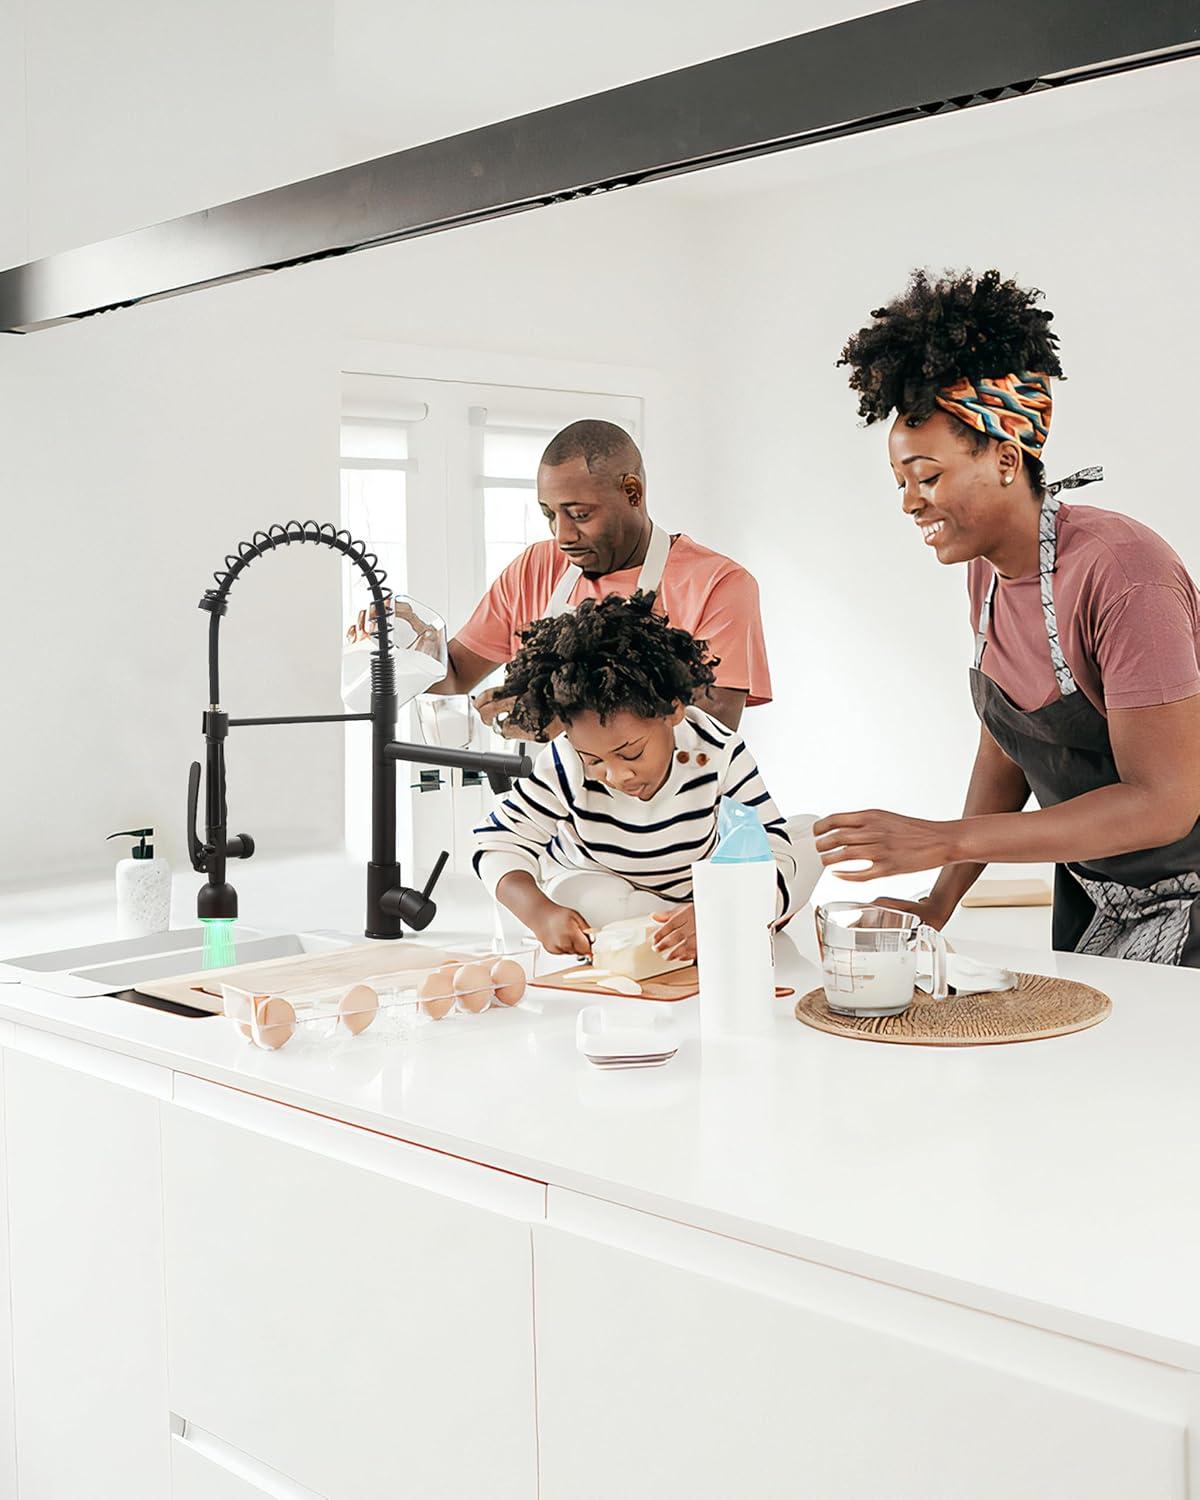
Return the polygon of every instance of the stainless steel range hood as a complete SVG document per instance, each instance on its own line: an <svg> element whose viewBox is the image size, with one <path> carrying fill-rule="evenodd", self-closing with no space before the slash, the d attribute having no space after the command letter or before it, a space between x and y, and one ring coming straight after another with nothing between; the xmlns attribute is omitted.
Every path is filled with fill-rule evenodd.
<svg viewBox="0 0 1200 1500"><path fill-rule="evenodd" d="M369 161L0 272L0 332L21 333L293 265L755 156L1008 98L1200 52L1200 3L1185 0L1005 0L1002 26L981 18L980 7L957 0L920 0L911 4L680 70Z"/></svg>

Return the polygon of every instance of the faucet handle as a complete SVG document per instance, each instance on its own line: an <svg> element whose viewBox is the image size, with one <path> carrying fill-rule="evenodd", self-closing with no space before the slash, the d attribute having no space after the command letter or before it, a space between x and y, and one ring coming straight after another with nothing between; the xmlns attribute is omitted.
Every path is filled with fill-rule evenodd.
<svg viewBox="0 0 1200 1500"><path fill-rule="evenodd" d="M193 869L200 873L206 872L206 852L196 832L196 825L202 769L199 762L193 762L189 770L187 804L187 844L189 856Z"/></svg>
<svg viewBox="0 0 1200 1500"><path fill-rule="evenodd" d="M442 850L422 890L400 885L384 893L380 904L386 913L399 918L415 931L423 931L429 926L436 914L437 906L431 898L433 890L449 858L449 851Z"/></svg>

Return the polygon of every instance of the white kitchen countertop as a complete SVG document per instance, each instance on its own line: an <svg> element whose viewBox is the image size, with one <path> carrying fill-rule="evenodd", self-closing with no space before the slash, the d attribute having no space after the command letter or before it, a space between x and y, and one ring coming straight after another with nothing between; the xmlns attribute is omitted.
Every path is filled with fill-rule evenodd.
<svg viewBox="0 0 1200 1500"><path fill-rule="evenodd" d="M1033 1044L956 1049L886 1046L824 1035L794 1021L791 1001L780 1001L771 1036L701 1046L693 1032L665 1069L601 1074L574 1050L576 998L534 990L532 1003L438 1026L410 1045L359 1038L321 1044L299 1036L277 1055L253 1049L223 1019L184 1019L113 999L67 999L17 985L0 985L0 1019L72 1038L468 1158L922 1292L1200 1371L1200 1087L1200 973L1066 955L1018 943L1021 936L1045 939L1046 912L963 912L951 931L963 952L1036 972L1080 978L1113 996L1113 1015L1092 1030ZM358 928L362 873L330 856L238 871L244 918L265 926ZM7 955L111 937L108 889L88 888L4 898L0 951ZM807 922L779 944L780 979L802 991L818 980ZM484 909L471 896L458 934L441 925L428 936L446 944L484 933ZM178 925L184 925L195 885L180 880ZM685 1029L696 1002L674 1007Z"/></svg>

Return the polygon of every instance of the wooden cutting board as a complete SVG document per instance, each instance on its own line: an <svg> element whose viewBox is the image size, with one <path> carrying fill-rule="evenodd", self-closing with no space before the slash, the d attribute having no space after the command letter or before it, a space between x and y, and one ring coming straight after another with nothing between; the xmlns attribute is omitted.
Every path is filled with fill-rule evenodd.
<svg viewBox="0 0 1200 1500"><path fill-rule="evenodd" d="M333 951L289 956L260 962L210 969L165 979L147 980L135 987L140 994L218 1013L222 1010L221 983L228 983L256 993L281 993L290 989L346 986L381 975L435 967L448 961L464 962L466 956L400 939L388 943L370 942Z"/></svg>
<svg viewBox="0 0 1200 1500"><path fill-rule="evenodd" d="M586 964L539 976L531 981L532 986L567 990L583 994L663 1001L676 1001L694 997L699 993L699 981L698 968L694 965L660 976L639 981L642 994L632 997L619 990L606 988L603 982L590 982L585 978L591 971L591 966Z"/></svg>
<svg viewBox="0 0 1200 1500"><path fill-rule="evenodd" d="M699 994L699 969L694 965L658 977L640 981L642 994L634 996L604 986L603 982L590 982L585 977L592 969L588 964L538 976L530 981L531 986L565 990L584 995L595 995L625 999L640 999L670 1002L693 998ZM791 997L796 991L787 986L776 986L776 998Z"/></svg>
<svg viewBox="0 0 1200 1500"><path fill-rule="evenodd" d="M1034 907L1051 906L1053 900L1050 888L1042 879L984 880L979 881L963 899L960 905L971 908L996 907Z"/></svg>

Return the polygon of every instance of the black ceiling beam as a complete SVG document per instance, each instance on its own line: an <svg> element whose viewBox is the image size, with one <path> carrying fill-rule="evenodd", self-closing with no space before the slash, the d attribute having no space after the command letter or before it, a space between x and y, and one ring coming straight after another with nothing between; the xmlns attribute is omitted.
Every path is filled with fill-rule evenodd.
<svg viewBox="0 0 1200 1500"><path fill-rule="evenodd" d="M624 86L355 165L0 272L0 332L26 332L163 296L735 160L999 100L1200 51L1200 4L1188 0L1011 0L995 10L958 0L922 0Z"/></svg>

